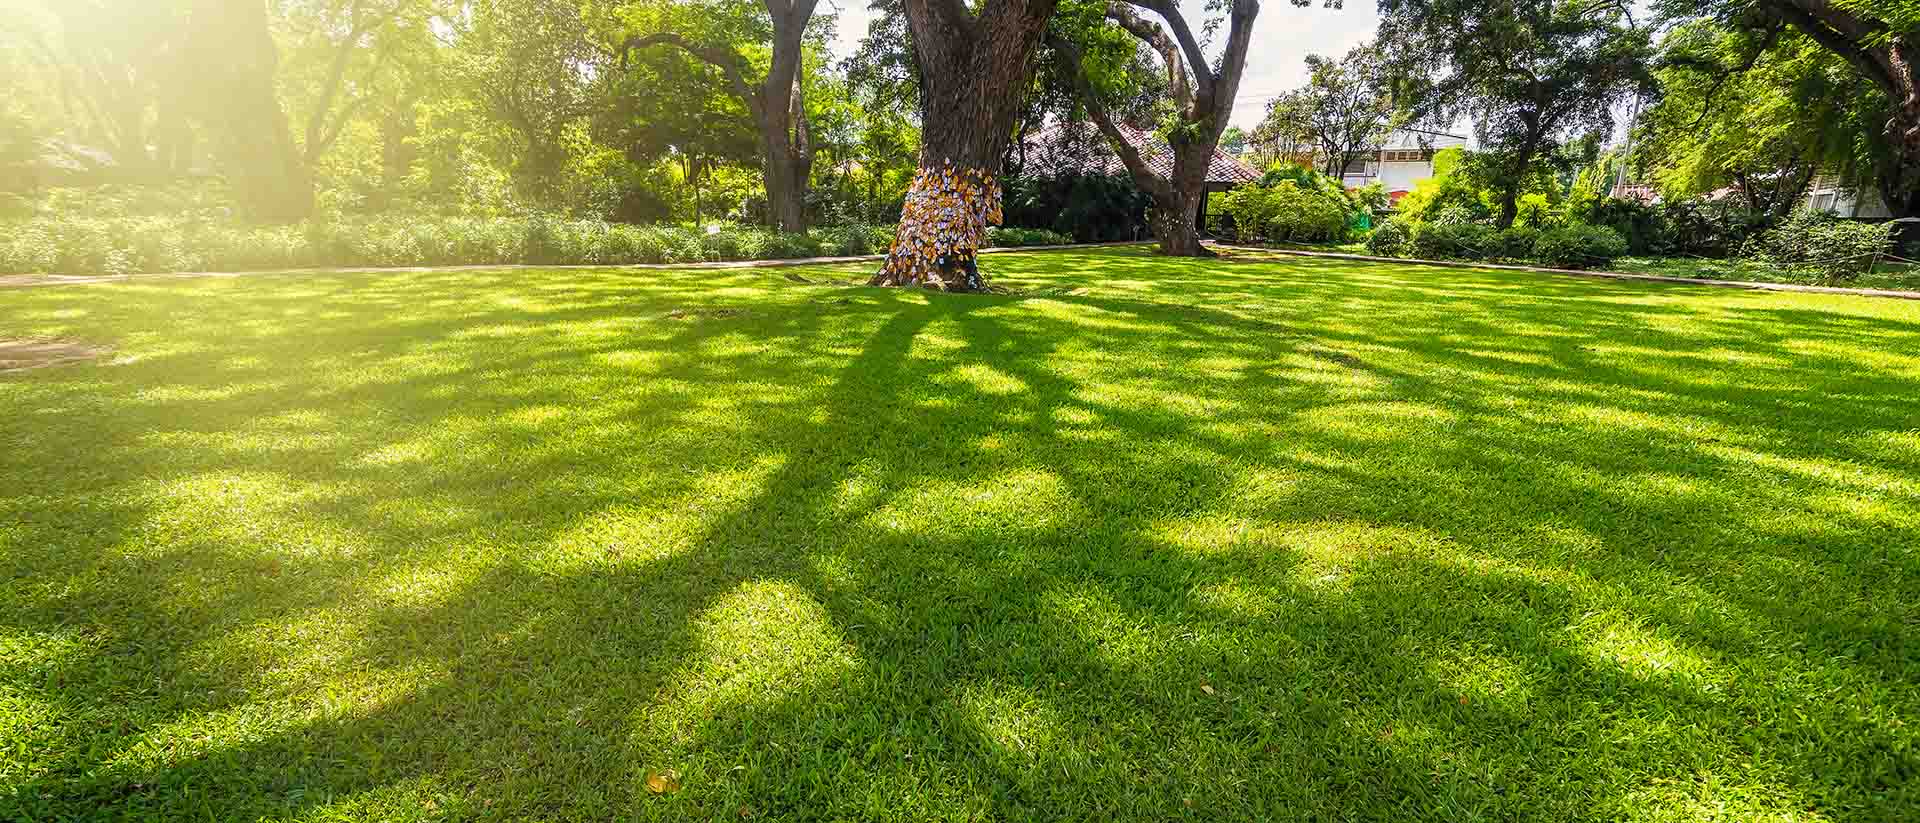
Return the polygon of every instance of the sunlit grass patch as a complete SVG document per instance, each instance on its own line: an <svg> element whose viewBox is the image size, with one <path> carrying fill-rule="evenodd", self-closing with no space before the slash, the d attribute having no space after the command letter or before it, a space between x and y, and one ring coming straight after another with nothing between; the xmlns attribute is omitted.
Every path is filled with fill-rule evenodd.
<svg viewBox="0 0 1920 823"><path fill-rule="evenodd" d="M990 256L986 270L1013 293L966 297L856 287L861 268L724 271L513 270L153 281L11 293L0 304L2 335L62 336L112 346L114 357L0 378L0 799L1 819L325 819L1908 820L1920 806L1920 653L1920 304L1267 256L1175 261L1123 249ZM671 771L679 789L655 793L647 776Z"/></svg>

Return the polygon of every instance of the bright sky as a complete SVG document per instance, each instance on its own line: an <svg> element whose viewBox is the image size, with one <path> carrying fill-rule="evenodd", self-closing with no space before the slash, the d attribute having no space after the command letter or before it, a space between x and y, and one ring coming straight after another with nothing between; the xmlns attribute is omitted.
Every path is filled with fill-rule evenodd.
<svg viewBox="0 0 1920 823"><path fill-rule="evenodd" d="M1310 53L1336 57L1373 36L1377 17L1374 0L1346 0L1343 9L1325 9L1318 0L1311 6L1299 9L1286 0L1264 0L1256 23L1246 71L1230 123L1249 130L1261 122L1268 100L1306 83L1307 75L1304 59ZM837 11L835 57L850 56L865 33L872 13L864 0L826 0L822 11ZM1182 7L1197 33L1205 16L1204 1L1183 0ZM1146 11L1143 16L1153 19L1158 17Z"/></svg>

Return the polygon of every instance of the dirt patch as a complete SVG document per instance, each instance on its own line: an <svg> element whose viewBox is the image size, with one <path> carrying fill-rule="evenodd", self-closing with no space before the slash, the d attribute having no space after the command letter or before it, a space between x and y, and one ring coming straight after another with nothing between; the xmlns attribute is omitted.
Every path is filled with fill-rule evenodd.
<svg viewBox="0 0 1920 823"><path fill-rule="evenodd" d="M86 361L102 356L110 350L105 347L71 341L43 340L0 339L0 373L6 373Z"/></svg>

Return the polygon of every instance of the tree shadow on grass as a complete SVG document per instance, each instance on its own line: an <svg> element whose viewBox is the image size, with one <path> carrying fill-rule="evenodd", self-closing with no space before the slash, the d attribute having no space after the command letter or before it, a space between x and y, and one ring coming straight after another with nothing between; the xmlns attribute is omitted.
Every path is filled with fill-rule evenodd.
<svg viewBox="0 0 1920 823"><path fill-rule="evenodd" d="M1779 372L1746 393L1685 362L1758 333L1719 326L1710 340L1656 331L1690 315L1686 307L1502 300L1507 283L1414 281L1421 293L1357 285L1317 298L1253 280L1138 294L955 299L863 290L762 294L749 316L669 323L664 312L755 281L717 283L591 281L532 311L538 291L488 280L467 303L408 310L443 284L339 292L310 340L264 343L284 330L265 323L225 346L253 354L201 365L156 358L118 379L5 396L13 409L191 384L200 390L47 428L29 416L6 433L32 446L6 469L69 484L12 509L56 513L11 536L13 577L63 581L7 597L5 623L13 636L82 638L6 682L40 682L50 759L14 787L12 814L89 816L648 817L1363 817L1615 819L1666 814L1893 816L1912 806L1913 742L1896 720L1914 708L1913 558L1887 550L1912 517L1825 496L1911 498L1910 474L1862 454L1895 482L1874 492L1818 461L1833 429L1920 427L1878 379L1830 370L1823 357L1765 342ZM1869 398L1836 422L1790 411L1806 390ZM1632 363L1594 353L1631 327L1647 335ZM1424 303L1430 291L1498 311L1485 321ZM651 798L645 773L678 769L684 790ZM277 383L269 372L299 351L317 367ZM1274 267L1286 277L1335 277L1328 269ZM14 552L59 537L71 552ZM290 536L249 531L250 521L300 529ZM103 477L140 491L99 494Z"/></svg>

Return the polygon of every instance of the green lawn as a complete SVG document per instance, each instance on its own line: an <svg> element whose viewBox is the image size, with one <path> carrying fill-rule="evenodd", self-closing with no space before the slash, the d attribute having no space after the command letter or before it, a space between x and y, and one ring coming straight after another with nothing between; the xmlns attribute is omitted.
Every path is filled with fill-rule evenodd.
<svg viewBox="0 0 1920 823"><path fill-rule="evenodd" d="M0 336L74 337L116 347L106 362L0 376L0 819L777 819L1910 821L1920 817L1920 302L1260 256L1171 262L1127 249L989 256L984 268L1020 294L974 298L846 286L864 267L714 271L475 271L168 280L0 291ZM650 795L648 774L677 771L680 791Z"/></svg>

